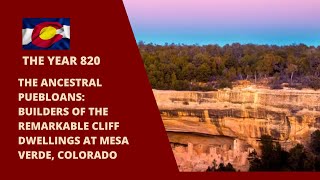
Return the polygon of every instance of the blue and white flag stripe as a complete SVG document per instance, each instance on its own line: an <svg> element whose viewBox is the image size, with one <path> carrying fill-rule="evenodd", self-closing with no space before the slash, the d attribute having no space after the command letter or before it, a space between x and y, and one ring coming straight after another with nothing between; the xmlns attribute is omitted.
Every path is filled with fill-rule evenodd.
<svg viewBox="0 0 320 180"><path fill-rule="evenodd" d="M23 49L57 49L55 50L64 49L70 49L70 18L23 18L22 29L22 43ZM41 31L44 30L44 32Z"/></svg>

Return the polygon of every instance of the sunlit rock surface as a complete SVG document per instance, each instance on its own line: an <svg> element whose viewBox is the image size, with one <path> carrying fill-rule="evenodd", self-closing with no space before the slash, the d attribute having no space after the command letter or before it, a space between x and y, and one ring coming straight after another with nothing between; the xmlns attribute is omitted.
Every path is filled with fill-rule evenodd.
<svg viewBox="0 0 320 180"><path fill-rule="evenodd" d="M286 149L288 149L298 143L307 144L311 133L315 130L320 128L320 91L308 90L290 90L292 89L279 90L257 89L251 88L235 89L231 89L207 92L185 91L154 90L154 94L176 159L180 171L205 171L207 167L212 165L213 159L218 163L232 163L236 169L243 171L248 170L249 166L247 158L249 153L254 149L260 154L259 143L259 138L265 134L270 135Z"/></svg>

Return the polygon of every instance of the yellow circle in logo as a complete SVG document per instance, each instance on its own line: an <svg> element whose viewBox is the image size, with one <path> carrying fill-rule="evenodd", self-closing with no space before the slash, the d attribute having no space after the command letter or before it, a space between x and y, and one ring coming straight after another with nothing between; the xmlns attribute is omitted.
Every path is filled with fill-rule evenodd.
<svg viewBox="0 0 320 180"><path fill-rule="evenodd" d="M55 28L51 26L47 26L49 27L45 27L41 29L39 37L43 40L48 40L52 38L56 35L56 28Z"/></svg>

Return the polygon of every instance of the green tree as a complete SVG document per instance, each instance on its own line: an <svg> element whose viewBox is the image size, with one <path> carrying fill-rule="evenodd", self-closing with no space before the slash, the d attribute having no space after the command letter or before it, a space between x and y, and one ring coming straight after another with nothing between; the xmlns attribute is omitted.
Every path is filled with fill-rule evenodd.
<svg viewBox="0 0 320 180"><path fill-rule="evenodd" d="M260 75L261 76L265 76L265 78L270 75L273 71L273 65L276 60L276 58L274 54L266 54L262 56L262 59L257 62L257 70Z"/></svg>
<svg viewBox="0 0 320 180"><path fill-rule="evenodd" d="M173 72L171 75L171 88L173 89L177 89L178 87L177 88L178 83L177 78L175 73Z"/></svg>
<svg viewBox="0 0 320 180"><path fill-rule="evenodd" d="M312 171L314 168L314 158L310 153L306 152L306 151L303 145L299 144L297 144L294 148L290 149L289 154L288 161L288 165L291 171Z"/></svg>
<svg viewBox="0 0 320 180"><path fill-rule="evenodd" d="M228 163L226 166L222 163L220 163L217 167L216 160L213 161L213 166L211 167L207 167L209 168L205 171L210 172L236 172L236 170L231 163Z"/></svg>
<svg viewBox="0 0 320 180"><path fill-rule="evenodd" d="M210 68L207 63L204 63L203 65L202 63L198 69L197 78L198 81L203 82L207 82L209 80L210 76L211 73Z"/></svg>
<svg viewBox="0 0 320 180"><path fill-rule="evenodd" d="M182 71L184 78L185 76L187 80L191 81L195 79L196 77L196 68L194 64L190 63L187 64L187 65L183 67Z"/></svg>
<svg viewBox="0 0 320 180"><path fill-rule="evenodd" d="M284 169L286 165L287 155L288 157L287 152L283 151L280 144L277 142L273 142L273 140L271 136L267 135L263 135L262 137L261 135L261 145L262 157L261 155L262 169L264 171L280 171Z"/></svg>
<svg viewBox="0 0 320 180"><path fill-rule="evenodd" d="M261 160L258 156L255 150L249 154L248 159L250 165L249 170L250 171L262 171L263 169Z"/></svg>
<svg viewBox="0 0 320 180"><path fill-rule="evenodd" d="M311 138L310 147L312 151L315 155L320 155L320 130L318 130L314 131L311 135Z"/></svg>
<svg viewBox="0 0 320 180"><path fill-rule="evenodd" d="M230 68L230 69L226 71L226 76L228 80L232 81L237 79L237 72L235 68L233 67Z"/></svg>
<svg viewBox="0 0 320 180"><path fill-rule="evenodd" d="M235 172L236 171L231 163L228 163L226 166L222 163L220 163L218 169L215 171L226 172Z"/></svg>
<svg viewBox="0 0 320 180"><path fill-rule="evenodd" d="M226 79L229 84L238 79L245 79L254 81L259 84L259 78L264 77L269 83L270 87L276 87L283 82L288 81L295 82L295 87L300 89L306 87L316 89L320 89L320 48L301 44L297 45L285 46L253 45L255 44L242 45L238 43L223 46L213 45L204 46L194 45L185 45L167 44L163 46L139 42L138 46L152 87L158 89L172 89L172 75L174 72L177 80L175 89L186 90L200 90L203 86L199 82L207 83L209 81L216 84L221 84L222 79ZM277 76L277 81L273 83L269 82Z"/></svg>
<svg viewBox="0 0 320 180"><path fill-rule="evenodd" d="M285 70L286 73L290 75L290 81L292 84L294 73L298 71L298 66L296 64L296 59L295 57L291 55L288 59L287 66L287 68Z"/></svg>

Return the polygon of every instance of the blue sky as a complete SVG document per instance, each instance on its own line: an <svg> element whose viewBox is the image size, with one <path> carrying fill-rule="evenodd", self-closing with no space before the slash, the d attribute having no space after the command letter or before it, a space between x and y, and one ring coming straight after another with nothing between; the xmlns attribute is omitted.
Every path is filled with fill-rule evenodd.
<svg viewBox="0 0 320 180"><path fill-rule="evenodd" d="M143 41L147 43L154 43L158 44L171 43L196 44L216 44L223 45L238 42L244 44L250 43L259 44L267 44L286 45L303 43L307 45L320 45L320 0L124 0L125 6L137 41Z"/></svg>

